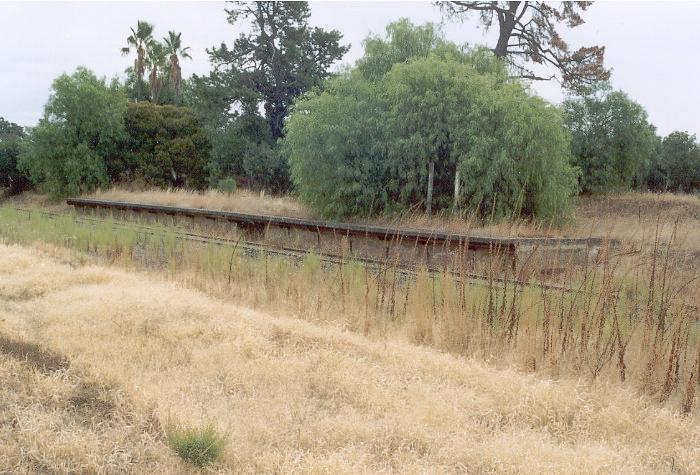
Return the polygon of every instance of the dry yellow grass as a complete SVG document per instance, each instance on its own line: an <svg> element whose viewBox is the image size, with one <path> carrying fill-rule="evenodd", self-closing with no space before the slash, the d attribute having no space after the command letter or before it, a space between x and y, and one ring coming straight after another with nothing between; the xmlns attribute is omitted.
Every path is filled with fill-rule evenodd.
<svg viewBox="0 0 700 475"><path fill-rule="evenodd" d="M465 217L441 216L426 217L423 213L407 213L402 215L372 219L370 223L459 232L470 232L499 235L520 236L555 235L597 236L642 242L653 241L657 223L666 224L663 238L668 237L672 231L672 222L679 221L679 232L684 247L700 251L700 233L694 232L700 225L700 197L693 195L677 195L669 193L649 193L630 192L626 193L579 197L572 214L574 218L571 224L557 229L525 222L504 222L485 226ZM315 214L291 196L265 196L245 190L239 190L231 196L212 190L202 193L180 190L162 190L132 191L116 188L99 192L89 196L100 199L153 203L159 204L289 216L305 218L317 218Z"/></svg>
<svg viewBox="0 0 700 475"><path fill-rule="evenodd" d="M98 192L85 196L89 198L120 201L146 203L152 203L171 206L211 209L306 218L312 217L313 213L291 196L268 196L242 189L237 190L234 194L230 195L211 189L203 192L199 192L180 189L133 191L117 188Z"/></svg>
<svg viewBox="0 0 700 475"><path fill-rule="evenodd" d="M68 358L72 367L114 384L139 408L153 407L156 420L198 426L213 422L228 438L225 458L212 471L284 473L462 473L467 472L546 473L700 473L700 419L697 410L682 418L676 409L657 404L628 387L600 382L594 385L571 379L549 380L507 369L495 369L480 363L399 342L373 341L331 326L319 327L303 321L270 315L213 299L200 293L158 280L156 276L82 265L67 254L0 245L0 333L40 343ZM80 453L90 436L78 432L64 443L67 453ZM51 440L53 428L39 424L33 438ZM21 447L30 443L22 440L15 443Z"/></svg>
<svg viewBox="0 0 700 475"><path fill-rule="evenodd" d="M67 362L35 345L1 335L0 340L0 473L14 474L61 473L180 473L187 468L173 456L162 442L157 421L144 412L137 411L123 393L110 385L94 381L91 377L71 368Z"/></svg>

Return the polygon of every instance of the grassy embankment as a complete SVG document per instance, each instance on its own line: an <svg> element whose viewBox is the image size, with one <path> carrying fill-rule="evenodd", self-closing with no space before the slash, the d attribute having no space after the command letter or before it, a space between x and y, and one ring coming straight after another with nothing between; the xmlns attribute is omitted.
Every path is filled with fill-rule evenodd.
<svg viewBox="0 0 700 475"><path fill-rule="evenodd" d="M700 416L696 409L683 416L676 401L659 402L660 393L644 396L634 387L603 376L591 381L587 358L577 373L563 370L554 378L486 365L477 360L450 355L392 338L368 338L334 325L318 325L217 300L182 283L162 281L162 273L143 273L93 265L94 258L46 244L35 244L43 250L0 245L0 331L7 339L28 344L0 345L0 379L17 389L1 399L0 471L25 472L47 471L173 473L190 470L173 459L164 442L169 427L205 427L210 424L227 439L223 457L208 469L212 472L343 473L379 472L655 473L700 471ZM332 277L307 266L287 276L288 286L277 280L264 286L264 269L237 261L236 280L227 291L236 294L235 300L275 302L274 293L283 294L289 316L298 316L301 309L308 309L307 318L352 321L355 303L348 298L344 315L328 307L331 289L322 282ZM90 241L65 222L48 225L70 233L104 259L114 258L118 238L93 229ZM3 210L2 234L15 241L58 236L29 223L17 223ZM516 339L538 341L541 324L523 322ZM485 336L469 329L466 350L486 336L498 343L499 324ZM649 349L629 347L629 366L646 363ZM544 361L565 360L584 353L562 351L558 341ZM579 328L580 320L572 328L573 346L587 344L591 353L596 339L585 342ZM304 285L316 284L317 298L292 285L291 280L303 278ZM497 344L491 348L496 359L517 351L519 343L507 349ZM457 314L478 326L483 317L471 311ZM428 292L411 305L418 313L430 300ZM436 329L447 315L437 298ZM420 282L409 290L410 299L419 297ZM48 367L38 366L25 353L47 363ZM677 328L676 313L666 327ZM583 316L574 309L572 320ZM676 333L662 331L663 339Z"/></svg>
<svg viewBox="0 0 700 475"><path fill-rule="evenodd" d="M253 259L230 247L197 244L178 240L172 230L161 229L152 235L137 229L114 229L108 221L95 226L75 221L69 214L53 221L35 213L32 217L4 208L0 215L0 233L8 242L24 244L44 242L81 252L82 259L95 259L129 268L148 269L181 284L272 313L290 315L314 322L324 322L384 340L396 339L426 345L457 354L553 376L566 375L593 380L624 381L664 402L671 402L681 413L691 412L696 404L695 390L700 373L700 350L697 322L698 280L687 280L668 247L659 243L652 259L607 255L583 272L571 273L570 285L580 292L570 292L511 284L503 285L491 280L475 285L446 274L430 276L424 273L414 280L399 279L391 265L375 275L358 264L349 263L340 267L324 268L316 257L310 254L300 266L275 258Z"/></svg>

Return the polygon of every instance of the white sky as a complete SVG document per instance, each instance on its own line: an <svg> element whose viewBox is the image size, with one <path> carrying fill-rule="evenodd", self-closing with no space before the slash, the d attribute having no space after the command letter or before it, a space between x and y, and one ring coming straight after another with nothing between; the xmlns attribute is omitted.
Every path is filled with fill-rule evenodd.
<svg viewBox="0 0 700 475"><path fill-rule="evenodd" d="M119 55L131 26L141 19L154 23L157 37L166 36L169 29L182 32L184 44L191 47L193 59L182 64L185 77L193 73L206 74L210 69L205 49L225 41L230 45L242 30L227 23L224 2L108 2L98 3L76 2L46 3L5 2L0 0L0 117L26 126L35 124L42 112L53 79L59 74L72 71L81 64L101 75L121 75L133 59ZM612 82L615 88L622 89L647 109L651 121L662 135L674 130L687 130L700 136L700 96L698 85L700 70L697 51L700 35L697 21L700 17L700 3L652 2L598 2L584 14L585 24L573 30L563 30L563 35L572 47L594 44L606 45L606 65L613 68ZM361 41L370 32L383 33L385 25L401 17L408 17L415 23L443 21L439 9L427 2L311 2L311 25L341 30L345 42L353 46L342 62L351 64L362 55ZM485 43L492 46L493 32L485 36L475 18L462 24L448 23L443 26L448 39L461 43ZM555 83L534 83L538 93L552 102L560 102L563 94Z"/></svg>

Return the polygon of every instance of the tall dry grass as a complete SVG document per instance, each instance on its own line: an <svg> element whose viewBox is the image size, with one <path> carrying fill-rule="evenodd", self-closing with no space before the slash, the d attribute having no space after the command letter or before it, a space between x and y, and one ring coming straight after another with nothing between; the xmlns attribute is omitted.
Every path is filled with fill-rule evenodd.
<svg viewBox="0 0 700 475"><path fill-rule="evenodd" d="M674 242L663 242L660 229L650 261L646 255L603 252L596 261L581 270L562 263L569 272L559 277L573 289L526 285L518 281L500 281L502 261L494 257L486 263L486 280L477 283L469 280L465 269L457 269L457 273L422 274L409 279L390 263L373 272L353 260L330 267L311 253L300 264L269 256L250 257L235 246L206 245L180 240L172 229L154 228L148 234L140 228L114 228L112 223L87 224L69 215L54 219L4 209L0 211L0 235L10 242L25 243L45 242L79 251L82 260L91 258L132 269L148 269L184 285L276 314L292 315L317 323L327 322L374 338L403 340L502 365L552 376L566 375L594 380L625 382L663 402L669 402L681 413L693 412L696 402L695 389L700 371L700 341L697 324L700 287L698 278L688 278L674 252Z"/></svg>
<svg viewBox="0 0 700 475"><path fill-rule="evenodd" d="M132 191L120 188L114 188L107 190L98 191L84 197L88 198L119 201L157 204L169 206L186 207L231 211L305 218L313 217L313 213L291 196L282 196L266 195L243 189L238 189L234 194L228 194L212 189L202 192L180 189L169 189L163 190L157 189L137 191Z"/></svg>
<svg viewBox="0 0 700 475"><path fill-rule="evenodd" d="M662 224L669 225L678 220L681 234L687 237L678 241L682 247L700 251L700 236L694 231L700 224L700 196L683 194L627 192L627 193L586 196L579 197L574 207L571 221L562 228L520 220L504 220L498 223L484 224L471 215L446 213L428 217L423 212L413 211L372 219L367 223L447 231L516 236L560 236L564 235L581 236L591 235L625 240L653 242L656 225L661 217ZM201 193L182 190L157 190L137 191L116 188L106 191L101 191L89 196L99 199L152 203L176 206L192 207L309 218L319 218L315 214L291 196L265 196L245 190L239 190L231 196L214 190Z"/></svg>
<svg viewBox="0 0 700 475"><path fill-rule="evenodd" d="M223 460L209 471L247 473L453 473L457 472L500 473L697 473L700 469L698 412L682 416L674 404L639 394L634 388L610 380L569 377L545 378L507 368L502 369L392 339L375 341L332 325L320 326L294 318L275 316L218 300L179 284L163 282L157 273L135 273L91 265L63 249L44 245L44 251L0 245L0 331L42 344L67 358L73 368L89 370L97 379L111 381L139 407L154 407L157 420L164 424L176 421L188 426L203 427L211 423L228 438ZM432 284L424 279L413 298L424 306L408 311L430 312ZM91 436L81 434L62 440L64 454L81 454ZM53 426L38 424L32 437L54 445ZM59 467L57 459L48 459L48 469ZM317 305L307 294L307 309ZM37 406L48 405L51 399L39 399ZM428 337L428 326L422 326L421 334ZM360 295L367 290L351 287ZM595 348L593 334L589 351Z"/></svg>

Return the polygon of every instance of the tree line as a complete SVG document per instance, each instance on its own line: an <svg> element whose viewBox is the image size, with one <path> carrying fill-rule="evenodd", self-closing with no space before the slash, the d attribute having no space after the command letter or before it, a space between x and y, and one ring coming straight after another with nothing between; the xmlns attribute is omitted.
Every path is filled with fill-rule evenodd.
<svg viewBox="0 0 700 475"><path fill-rule="evenodd" d="M349 50L338 31L309 26L310 7L304 2L235 3L225 11L229 24L248 32L207 50L212 67L210 74L182 79L181 61L191 58L180 33L170 31L160 42L155 39L154 26L143 20L131 29L121 53L135 58L124 80L99 78L85 67L56 78L39 124L27 130L0 119L0 185L15 193L33 185L57 197L86 192L120 182L147 186L231 189L237 185L280 193L292 192L325 216L339 218L397 212L405 209L464 210L486 217L533 217L553 223L564 218L572 195L627 189L689 191L700 190L700 147L695 136L681 131L659 138L643 107L609 85L609 71L603 67L604 48L597 46L570 51L558 29L580 25L587 2L557 5L538 2L455 2L439 5L449 18L461 18L476 11L486 28L497 21L500 35L494 48L466 46L447 41L435 24L415 25L403 19L389 25L384 36L372 35L364 41L364 55L355 65L333 73L331 68ZM529 80L557 79L570 94L561 106L551 105L531 92ZM530 65L549 65L549 76Z"/></svg>

